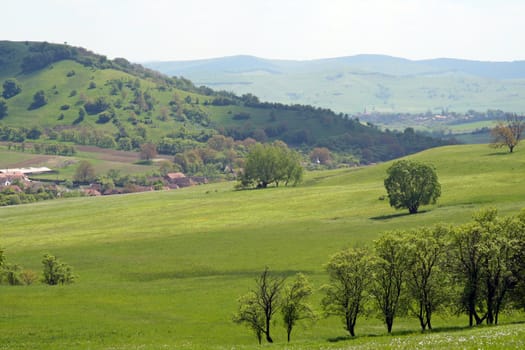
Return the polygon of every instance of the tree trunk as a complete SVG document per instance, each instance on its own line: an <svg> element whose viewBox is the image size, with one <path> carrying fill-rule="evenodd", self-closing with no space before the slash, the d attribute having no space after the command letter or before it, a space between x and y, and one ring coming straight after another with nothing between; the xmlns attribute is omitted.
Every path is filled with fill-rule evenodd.
<svg viewBox="0 0 525 350"><path fill-rule="evenodd" d="M267 316L266 321L266 332L265 330L266 339L269 343L273 343L273 340L270 335L270 320Z"/></svg>
<svg viewBox="0 0 525 350"><path fill-rule="evenodd" d="M386 316L386 320L387 330L388 334L391 334L393 323L393 317L388 316L387 318Z"/></svg>
<svg viewBox="0 0 525 350"><path fill-rule="evenodd" d="M416 214L418 211L418 207L416 206L414 207L410 207L409 209L409 213L412 214Z"/></svg>
<svg viewBox="0 0 525 350"><path fill-rule="evenodd" d="M356 336L355 335L354 326L355 328L355 322L352 322L352 320L351 316L346 316L346 327L352 337Z"/></svg>
<svg viewBox="0 0 525 350"><path fill-rule="evenodd" d="M420 325L423 332L426 330L426 323L424 319L424 317L420 316L418 316L419 322L420 320Z"/></svg>
<svg viewBox="0 0 525 350"><path fill-rule="evenodd" d="M266 334L266 339L269 343L273 343L273 340L269 334Z"/></svg>
<svg viewBox="0 0 525 350"><path fill-rule="evenodd" d="M432 312L430 308L431 307L427 307L426 312L426 323L429 330L432 330L431 321L431 316Z"/></svg>
<svg viewBox="0 0 525 350"><path fill-rule="evenodd" d="M291 337L291 335L292 327L289 325L287 328L287 340L289 344Z"/></svg>

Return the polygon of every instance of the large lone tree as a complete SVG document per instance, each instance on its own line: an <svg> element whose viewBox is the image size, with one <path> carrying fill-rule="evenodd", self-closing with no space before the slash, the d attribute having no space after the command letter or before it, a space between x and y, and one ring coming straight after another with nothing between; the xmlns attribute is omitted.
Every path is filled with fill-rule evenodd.
<svg viewBox="0 0 525 350"><path fill-rule="evenodd" d="M441 187L438 181L437 175L433 167L418 162L406 160L401 160L394 163L387 171L388 176L384 182L385 187L388 193L389 201L391 206L397 209L407 208L411 214L417 213L420 205L434 204L441 193Z"/></svg>
<svg viewBox="0 0 525 350"><path fill-rule="evenodd" d="M288 183L296 184L301 181L303 173L303 169L300 162L300 157L298 153L288 148L286 144L277 140L272 144L255 144L251 149L246 159L246 163L244 168L244 172L241 177L240 182L241 187L257 186L259 188L264 188L273 183L278 187L281 182L288 186Z"/></svg>
<svg viewBox="0 0 525 350"><path fill-rule="evenodd" d="M520 141L524 130L525 130L525 120L523 116L519 116L515 114L508 114L505 121L501 121L491 130L492 140L491 146L496 148L507 147L509 150L511 154Z"/></svg>

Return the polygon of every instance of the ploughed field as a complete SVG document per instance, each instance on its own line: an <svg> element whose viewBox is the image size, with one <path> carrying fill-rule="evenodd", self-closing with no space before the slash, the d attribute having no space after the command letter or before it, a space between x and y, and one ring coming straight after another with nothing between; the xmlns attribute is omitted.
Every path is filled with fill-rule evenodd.
<svg viewBox="0 0 525 350"><path fill-rule="evenodd" d="M321 286L328 281L323 266L331 255L346 247L369 245L385 231L395 229L408 229L440 223L466 223L477 209L495 206L501 215L513 215L525 206L525 152L520 147L513 155L481 145L437 147L409 158L435 165L443 193L436 206L422 207L422 214L406 215L389 207L383 183L389 163L360 168L308 173L302 186L289 188L281 187L262 190L235 191L232 183L218 183L174 191L48 201L34 204L0 208L0 242L8 261L40 273L42 256L49 252L72 266L78 278L74 284L50 287L39 283L28 286L0 286L0 349L195 349L256 348L256 337L247 328L232 323L232 316L237 307L237 298L252 289L256 276L267 266L275 273L290 275L300 272L306 273L314 285L314 294L309 303L320 312ZM357 339L348 339L339 318L320 318L315 324L299 325L293 331L291 345L286 344L286 332L278 315L273 330L275 348L436 348L516 348L524 345L525 333L524 314L516 312L500 315L500 326L469 329L466 315L435 315L433 333L421 334L416 318L395 319L392 336L388 336L381 320L371 315L359 318L356 328Z"/></svg>

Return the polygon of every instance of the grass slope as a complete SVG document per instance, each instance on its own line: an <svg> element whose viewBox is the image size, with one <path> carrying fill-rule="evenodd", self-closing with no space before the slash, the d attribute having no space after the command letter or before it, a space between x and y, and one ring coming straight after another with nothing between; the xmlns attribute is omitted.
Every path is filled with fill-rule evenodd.
<svg viewBox="0 0 525 350"><path fill-rule="evenodd" d="M157 83L136 77L128 73L112 69L89 69L74 61L65 60L56 63L45 69L29 74L24 74L17 76L22 92L6 101L8 106L8 116L0 120L1 125L30 128L35 127L42 129L52 128L58 131L65 129L94 129L109 135L117 135L124 130L132 138L140 135L139 128L145 129L146 140L157 143L164 137L192 139L207 139L198 135L211 135L217 133L217 129L233 128L248 132L258 129L263 130L267 128L286 128L285 134L277 135L278 139L293 139L296 132L307 131L311 142L350 132L347 127L342 127L338 115L316 111L300 111L283 108L257 108L240 105L216 106L209 104L216 97L202 95L173 88L161 89ZM133 83L139 81L141 92L150 94L154 101L154 108L147 112L132 112L137 107L133 103L135 92L125 85L116 95L111 93L110 82L117 80ZM96 122L100 114L86 115L81 123L75 124L85 100L94 100L100 97L104 98L112 106L122 106L108 109L105 113L115 113L111 121L101 124ZM192 112L207 116L208 122L199 123L186 116L176 116L171 107L172 101L177 101L180 110L185 110L188 115ZM28 110L36 91L44 90L48 100L47 104L37 109ZM362 125L356 125L355 133L365 133L375 137L380 137L382 133ZM247 119L234 119L239 114L247 115ZM97 87L90 90L89 83L94 83ZM159 117L164 113L170 114L165 118ZM68 77L68 73L73 71L75 75ZM68 106L68 110L62 110L61 106ZM187 97L191 99L191 103L186 102Z"/></svg>
<svg viewBox="0 0 525 350"><path fill-rule="evenodd" d="M345 247L367 245L387 229L405 229L437 223L460 223L468 221L475 210L488 206L497 207L502 214L513 214L525 206L524 152L509 154L497 152L483 145L440 147L410 157L435 165L441 182L443 195L438 204L417 215L405 215L390 208L387 202L377 199L385 193L382 183L389 163L368 167L309 173L303 185L295 188L271 188L266 190L234 191L231 183L212 184L176 191L51 201L28 205L0 208L0 241L10 261L39 272L41 255L49 251L72 265L79 277L77 283L62 287L33 286L25 287L0 286L0 347L4 349L76 349L255 348L255 338L248 330L231 322L237 298L251 288L255 277L267 265L274 271L287 276L301 270L309 275L317 289L327 280L322 267L331 254ZM417 320L399 318L394 325L394 337L388 336L381 322L373 318L358 320L356 340L347 340L340 321L334 318L322 319L310 328L298 327L292 337L292 348L403 348L407 347L444 348L452 347L475 348L482 345L504 348L523 346L525 330L522 324L468 330L461 328L468 320L449 316L435 319L434 326L440 331L429 335L406 336L418 333ZM284 329L278 323L274 331L278 348L286 348ZM522 314L502 316L502 323L523 320ZM319 309L320 292L311 301Z"/></svg>
<svg viewBox="0 0 525 350"><path fill-rule="evenodd" d="M299 103L327 107L342 113L357 113L365 111L423 113L429 110L439 114L443 109L458 112L465 112L470 109L481 111L489 109L500 109L511 112L521 113L525 112L525 66L525 62L482 62L459 60L435 60L413 61L393 57L374 55L360 55L351 57L306 61L290 61L268 60L247 56L228 57L211 60L180 62L151 62L144 65L172 75L182 75L198 83L241 94L250 92L265 100L287 103Z"/></svg>

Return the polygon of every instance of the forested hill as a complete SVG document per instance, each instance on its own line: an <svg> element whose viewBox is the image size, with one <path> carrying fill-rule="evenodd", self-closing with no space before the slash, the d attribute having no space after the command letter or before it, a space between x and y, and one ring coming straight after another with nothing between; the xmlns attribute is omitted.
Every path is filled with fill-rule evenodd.
<svg viewBox="0 0 525 350"><path fill-rule="evenodd" d="M505 62L490 62L450 59L411 60L381 55L359 55L347 57L304 61L271 60L248 56L237 56L194 61L151 62L144 65L171 75L182 75L200 84L233 91L240 94L250 92L265 100L278 101L284 103L303 103L331 108L342 113L361 113L365 111L424 113L428 111L439 113L443 110L465 112L471 109L480 111L496 109L519 113L525 112L525 61Z"/></svg>
<svg viewBox="0 0 525 350"><path fill-rule="evenodd" d="M3 95L0 99L0 141L20 142L30 140L65 142L128 150L137 149L145 143L154 143L160 153L174 154L205 147L208 139L217 133L238 140L250 138L263 142L278 139L307 151L314 147L326 147L360 162L371 162L389 159L443 144L444 142L415 133L410 129L403 132L384 132L341 113L337 114L329 109L296 104L292 105L262 102L252 94L236 95L229 92L215 91L208 87L197 87L188 79L167 76L121 58L111 60L82 48L39 42L15 42L1 41L0 46L0 79Z"/></svg>

